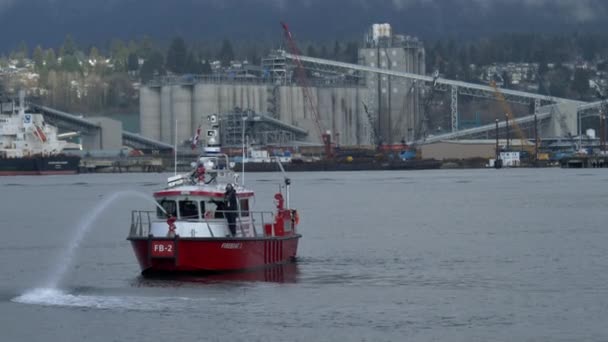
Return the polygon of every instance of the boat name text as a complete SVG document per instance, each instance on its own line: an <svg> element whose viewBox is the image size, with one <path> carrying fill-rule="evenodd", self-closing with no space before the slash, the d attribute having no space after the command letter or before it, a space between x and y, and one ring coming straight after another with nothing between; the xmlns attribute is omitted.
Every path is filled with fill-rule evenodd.
<svg viewBox="0 0 608 342"><path fill-rule="evenodd" d="M242 243L222 243L221 248L224 249L241 249L242 247Z"/></svg>
<svg viewBox="0 0 608 342"><path fill-rule="evenodd" d="M156 252L164 253L165 252L172 253L173 251L173 245L171 244L164 245L162 244L154 244L153 247L153 251Z"/></svg>

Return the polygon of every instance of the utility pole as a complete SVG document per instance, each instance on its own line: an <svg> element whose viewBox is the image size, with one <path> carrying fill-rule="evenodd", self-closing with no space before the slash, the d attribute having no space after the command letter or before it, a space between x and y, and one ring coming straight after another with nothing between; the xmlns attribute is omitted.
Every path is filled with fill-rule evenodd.
<svg viewBox="0 0 608 342"><path fill-rule="evenodd" d="M606 113L601 112L603 113L600 113L600 149L604 155L606 152Z"/></svg>
<svg viewBox="0 0 608 342"><path fill-rule="evenodd" d="M392 123L392 117L391 94L391 76L387 74L387 89L388 95L387 93L388 121L388 145L394 143L392 135L393 130ZM388 70L391 70L392 61L389 55L389 51L385 45L384 50L386 57L387 66Z"/></svg>
<svg viewBox="0 0 608 342"><path fill-rule="evenodd" d="M538 115L534 114L534 131L535 153L534 157L535 165L536 166L538 162L538 149L539 145L538 140L538 123L537 116ZM522 144L523 146L523 141Z"/></svg>
<svg viewBox="0 0 608 342"><path fill-rule="evenodd" d="M509 151L510 149L510 144L509 127L509 115L507 114L505 114L506 120L506 150Z"/></svg>
<svg viewBox="0 0 608 342"><path fill-rule="evenodd" d="M495 156L495 160L498 160L500 155L499 138L499 119L496 119L495 122L495 131L496 139Z"/></svg>
<svg viewBox="0 0 608 342"><path fill-rule="evenodd" d="M495 121L495 132L496 138L495 157L494 166L497 170L498 169L502 168L502 161L500 158L499 134L499 121L498 117Z"/></svg>
<svg viewBox="0 0 608 342"><path fill-rule="evenodd" d="M579 144L579 148L578 146L579 151L583 149L582 144L582 113L578 112L577 111L578 121L578 126Z"/></svg>
<svg viewBox="0 0 608 342"><path fill-rule="evenodd" d="M378 143L379 148L383 141L382 118L382 103L381 82L382 77L379 73L377 76L377 91L378 95L377 100L378 98L377 127L377 131L379 136L377 137ZM380 43L378 40L376 43L377 63L377 67L379 68L381 67L380 48Z"/></svg>

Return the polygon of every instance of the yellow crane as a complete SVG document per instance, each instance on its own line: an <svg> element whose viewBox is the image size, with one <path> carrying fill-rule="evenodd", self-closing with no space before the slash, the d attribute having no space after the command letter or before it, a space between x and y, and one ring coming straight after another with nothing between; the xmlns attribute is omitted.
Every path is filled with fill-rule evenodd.
<svg viewBox="0 0 608 342"><path fill-rule="evenodd" d="M526 145L527 140L526 136L515 119L510 106L507 102L504 96L500 91L495 81L493 80L489 83L494 90L494 95L501 105L509 121L511 126L513 127L518 139L520 139L520 144L522 149L533 155L535 154L538 146L538 141L535 141L535 145Z"/></svg>

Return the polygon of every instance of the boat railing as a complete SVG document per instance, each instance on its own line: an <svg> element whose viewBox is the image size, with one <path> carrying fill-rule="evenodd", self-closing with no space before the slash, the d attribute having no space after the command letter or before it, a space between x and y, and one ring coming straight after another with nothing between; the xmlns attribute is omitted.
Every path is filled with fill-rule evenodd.
<svg viewBox="0 0 608 342"><path fill-rule="evenodd" d="M244 226L250 222L254 236L274 237L276 233L275 226L275 213L270 211L246 211L242 213L246 215L238 215L240 211L232 211L218 210L214 212L214 217L192 218L182 218L181 221L192 222L200 222L205 224L211 237L215 237L210 224L218 221L216 220L226 220L226 213L237 213L235 221L243 236L245 236ZM152 222L165 222L165 219L157 218L157 211L143 211L135 210L131 212L131 220L130 237L147 237L151 232ZM270 225L270 232L266 232L265 226ZM261 223L261 229L259 229Z"/></svg>
<svg viewBox="0 0 608 342"><path fill-rule="evenodd" d="M151 215L157 214L153 211L135 211L137 210L131 212L131 223L130 236L147 236L151 229L151 222L152 224Z"/></svg>

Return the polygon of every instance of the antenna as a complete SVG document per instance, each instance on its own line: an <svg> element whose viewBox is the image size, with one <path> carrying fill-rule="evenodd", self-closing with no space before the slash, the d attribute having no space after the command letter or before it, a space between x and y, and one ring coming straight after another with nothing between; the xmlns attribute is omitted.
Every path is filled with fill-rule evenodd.
<svg viewBox="0 0 608 342"><path fill-rule="evenodd" d="M245 135L245 123L247 119L247 116L243 116L242 119L242 159L241 163L242 169L241 183L242 187L244 187L245 177L245 159L246 155L245 150L246 146Z"/></svg>
<svg viewBox="0 0 608 342"><path fill-rule="evenodd" d="M177 124L178 122L176 118L175 123L175 128L174 147L174 175L177 175Z"/></svg>
<svg viewBox="0 0 608 342"><path fill-rule="evenodd" d="M19 114L23 114L25 111L25 103L24 105L25 91L23 90L19 90L19 106L20 106L19 110Z"/></svg>
<svg viewBox="0 0 608 342"><path fill-rule="evenodd" d="M290 209L290 186L291 182L290 178L288 178L284 168L281 162L279 157L275 157L275 159L283 175L286 189L286 208Z"/></svg>

